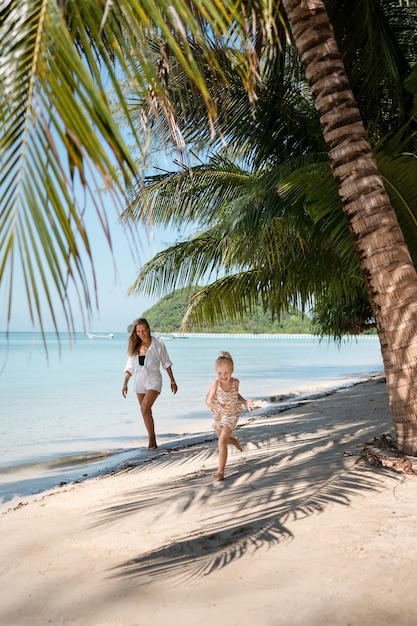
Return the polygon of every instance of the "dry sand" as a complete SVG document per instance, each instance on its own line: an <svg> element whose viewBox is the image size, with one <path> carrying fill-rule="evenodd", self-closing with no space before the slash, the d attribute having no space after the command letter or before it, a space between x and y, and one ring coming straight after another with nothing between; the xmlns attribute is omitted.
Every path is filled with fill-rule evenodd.
<svg viewBox="0 0 417 626"><path fill-rule="evenodd" d="M125 626L202 626L358 626L410 626L417 623L417 477L358 461L366 442L392 430L383 378L377 378L303 404L277 415L255 418L238 430L244 452L231 449L224 482L214 482L211 477L217 462L216 442L210 437L176 449L160 449L141 464L132 463L121 472L57 489L3 507L0 512L0 625L5 626L36 625Z"/></svg>

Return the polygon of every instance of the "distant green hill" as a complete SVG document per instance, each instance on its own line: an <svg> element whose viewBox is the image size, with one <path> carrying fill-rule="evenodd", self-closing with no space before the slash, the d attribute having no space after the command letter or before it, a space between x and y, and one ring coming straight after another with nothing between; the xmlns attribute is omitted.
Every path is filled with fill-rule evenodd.
<svg viewBox="0 0 417 626"><path fill-rule="evenodd" d="M259 333L300 334L313 333L310 320L297 311L285 315L279 320L272 320L271 316L264 314L259 304L257 313L252 317L242 322L227 322L211 327L205 326L188 328L188 332L221 333ZM149 322L153 332L166 333L179 332L183 317L185 313L187 300L190 293L190 289L180 289L166 296L142 314Z"/></svg>

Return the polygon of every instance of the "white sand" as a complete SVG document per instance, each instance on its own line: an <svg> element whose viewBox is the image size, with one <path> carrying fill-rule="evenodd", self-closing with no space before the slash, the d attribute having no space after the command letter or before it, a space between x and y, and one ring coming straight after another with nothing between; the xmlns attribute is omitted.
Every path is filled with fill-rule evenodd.
<svg viewBox="0 0 417 626"><path fill-rule="evenodd" d="M120 473L88 480L2 507L0 518L0 625L9 626L31 625L130 626L202 625L215 626L410 626L417 623L417 477L357 461L366 442L392 429L383 379L375 379L312 401L278 415L255 418L238 430L244 453L231 448L224 482L214 482L211 476L218 460L215 440L158 453Z"/></svg>

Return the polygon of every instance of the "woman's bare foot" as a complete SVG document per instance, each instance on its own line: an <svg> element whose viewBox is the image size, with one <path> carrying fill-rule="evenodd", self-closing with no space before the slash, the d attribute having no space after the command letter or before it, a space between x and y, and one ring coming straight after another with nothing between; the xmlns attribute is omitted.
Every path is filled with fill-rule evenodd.
<svg viewBox="0 0 417 626"><path fill-rule="evenodd" d="M220 472L217 472L213 474L213 478L214 478L219 481L225 480L224 479L224 474Z"/></svg>
<svg viewBox="0 0 417 626"><path fill-rule="evenodd" d="M149 451L157 449L157 445L155 441L153 444L149 443L148 448Z"/></svg>

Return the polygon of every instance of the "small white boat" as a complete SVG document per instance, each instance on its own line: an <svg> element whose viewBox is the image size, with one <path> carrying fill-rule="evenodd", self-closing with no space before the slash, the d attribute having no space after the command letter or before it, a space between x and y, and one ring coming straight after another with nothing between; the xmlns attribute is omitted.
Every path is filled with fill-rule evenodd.
<svg viewBox="0 0 417 626"><path fill-rule="evenodd" d="M87 337L91 339L113 339L114 335L115 334L110 333L106 334L95 334L90 332L86 332Z"/></svg>

